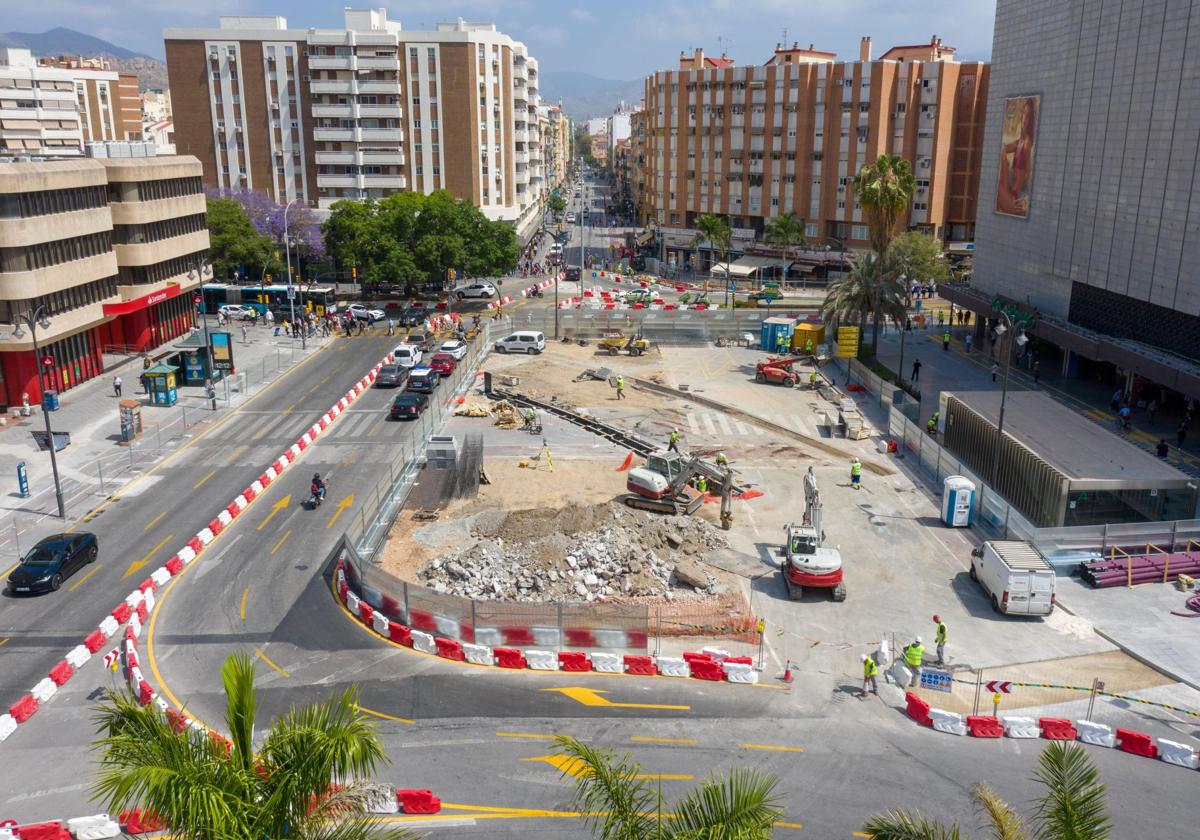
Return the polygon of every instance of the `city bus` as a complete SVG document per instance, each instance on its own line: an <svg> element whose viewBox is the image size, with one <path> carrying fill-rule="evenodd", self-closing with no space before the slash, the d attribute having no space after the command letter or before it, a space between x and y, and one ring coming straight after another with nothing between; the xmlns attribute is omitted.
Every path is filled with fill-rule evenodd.
<svg viewBox="0 0 1200 840"><path fill-rule="evenodd" d="M290 303L285 285L267 285L263 286L208 283L201 286L202 296L201 313L216 314L220 307L229 304L241 304L254 307L263 315L269 308L277 318L290 314ZM319 317L335 309L334 291L331 287L296 285L294 305L298 311L303 307Z"/></svg>

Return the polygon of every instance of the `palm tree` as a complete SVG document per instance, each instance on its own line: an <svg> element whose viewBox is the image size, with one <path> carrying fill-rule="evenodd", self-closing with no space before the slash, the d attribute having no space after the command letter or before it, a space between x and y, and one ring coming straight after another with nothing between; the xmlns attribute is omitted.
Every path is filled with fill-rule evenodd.
<svg viewBox="0 0 1200 840"><path fill-rule="evenodd" d="M978 783L972 789L973 799L987 818L989 835L997 840L1107 840L1110 828L1107 812L1105 787L1099 780L1099 772L1085 750L1079 744L1055 741L1042 751L1034 778L1046 791L1037 799L1031 832L1019 815L986 784ZM898 810L870 817L863 826L863 832L876 840L958 840L961 836L957 822L947 826L909 810Z"/></svg>
<svg viewBox="0 0 1200 840"><path fill-rule="evenodd" d="M705 214L696 218L694 223L698 233L692 244L696 247L698 263L698 247L701 241L707 240L712 248L716 250L720 256L720 261L726 263L726 290L728 298L729 280L729 268L727 260L728 250L732 241L732 231L727 217L709 214Z"/></svg>
<svg viewBox="0 0 1200 840"><path fill-rule="evenodd" d="M855 198L864 211L869 228L872 247L879 259L886 264L889 247L901 218L907 209L916 185L909 162L900 156L882 154L875 161L860 168L853 180ZM873 322L871 360L875 361L880 325L880 301L876 297L872 310L875 316Z"/></svg>
<svg viewBox="0 0 1200 840"><path fill-rule="evenodd" d="M708 779L677 802L672 813L665 813L661 788L642 775L640 766L626 755L618 756L612 751L593 748L567 737L558 737L562 752L572 760L564 765L563 774L575 777L574 808L584 815L595 837L605 840L707 840L711 838L737 838L743 840L770 838L773 824L782 814L775 791L777 780L773 775L735 767L724 779Z"/></svg>
<svg viewBox="0 0 1200 840"><path fill-rule="evenodd" d="M788 251L792 245L797 244L803 246L805 242L804 232L805 228L804 221L795 217L791 211L781 213L768 221L766 225L764 240L770 244L779 246L786 264ZM787 266L785 264L784 279L786 283Z"/></svg>
<svg viewBox="0 0 1200 840"><path fill-rule="evenodd" d="M823 319L827 322L850 321L858 323L861 338L869 312L878 311L880 318L905 318L905 291L902 283L895 279L895 272L889 269L873 254L868 254L855 261L849 274L830 283L822 310Z"/></svg>
<svg viewBox="0 0 1200 840"><path fill-rule="evenodd" d="M273 721L255 752L253 742L256 701L253 661L244 654L233 654L222 664L221 675L227 702L225 720L230 740L190 728L178 733L169 718L154 705L142 707L130 693L111 694L96 715L99 737L93 746L100 754L100 767L91 795L112 813L135 808L158 815L172 834L192 840L257 840L286 837L293 840L355 840L410 837L405 831L383 830L366 810L370 798L380 795L380 787L363 781L387 760L371 723L358 711L355 687L318 704L292 708L286 715Z"/></svg>

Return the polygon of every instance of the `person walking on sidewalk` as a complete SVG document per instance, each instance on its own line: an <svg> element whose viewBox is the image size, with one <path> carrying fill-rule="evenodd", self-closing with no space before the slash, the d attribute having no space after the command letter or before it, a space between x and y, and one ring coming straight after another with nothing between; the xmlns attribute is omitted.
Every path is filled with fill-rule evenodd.
<svg viewBox="0 0 1200 840"><path fill-rule="evenodd" d="M943 350L948 351L950 347L951 339L951 334L949 330L945 330L943 334L942 339Z"/></svg>
<svg viewBox="0 0 1200 840"><path fill-rule="evenodd" d="M964 340L965 352L969 354L972 349L973 339L972 335L969 333L965 335Z"/></svg>
<svg viewBox="0 0 1200 840"><path fill-rule="evenodd" d="M118 398L122 397L122 378L117 374L112 380L112 384L114 392L114 396Z"/></svg>
<svg viewBox="0 0 1200 840"><path fill-rule="evenodd" d="M856 455L850 462L851 485L856 490L861 489L861 480L862 466L861 462Z"/></svg>
<svg viewBox="0 0 1200 840"><path fill-rule="evenodd" d="M1186 418L1179 423L1176 431L1177 441L1177 448L1182 450L1188 431L1188 423Z"/></svg>
<svg viewBox="0 0 1200 840"><path fill-rule="evenodd" d="M913 362L911 375L910 377L911 381L915 383L919 381L919 376L922 364L918 358Z"/></svg>
<svg viewBox="0 0 1200 840"><path fill-rule="evenodd" d="M990 370L992 383L996 383L999 371L999 366L997 362L993 360L992 365Z"/></svg>
<svg viewBox="0 0 1200 840"><path fill-rule="evenodd" d="M861 657L863 665L863 685L861 697L865 697L870 693L874 693L878 696L877 676L878 672L878 666L873 657L869 655L865 654ZM868 685L871 687L868 692Z"/></svg>
<svg viewBox="0 0 1200 840"><path fill-rule="evenodd" d="M906 667L910 670L911 676L909 687L915 687L919 682L924 650L921 637L917 636L913 642L908 646L904 648L903 655Z"/></svg>
<svg viewBox="0 0 1200 840"><path fill-rule="evenodd" d="M669 434L669 440L668 451L679 452L677 444L679 439L678 428L673 428Z"/></svg>
<svg viewBox="0 0 1200 840"><path fill-rule="evenodd" d="M944 655L948 632L946 624L941 620L939 615L935 614L932 619L936 626L936 632L935 637L937 657L937 665L940 667L944 665Z"/></svg>
<svg viewBox="0 0 1200 840"><path fill-rule="evenodd" d="M1158 411L1158 405L1157 400L1152 398L1146 408L1149 425L1154 425L1156 415Z"/></svg>
<svg viewBox="0 0 1200 840"><path fill-rule="evenodd" d="M617 376L616 389L617 399L621 400L625 398L624 393L625 385L623 376Z"/></svg>

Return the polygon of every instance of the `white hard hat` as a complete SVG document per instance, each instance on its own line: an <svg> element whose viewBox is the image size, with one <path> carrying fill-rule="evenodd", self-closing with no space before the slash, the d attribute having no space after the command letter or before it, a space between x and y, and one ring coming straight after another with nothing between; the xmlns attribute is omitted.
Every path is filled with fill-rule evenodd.
<svg viewBox="0 0 1200 840"><path fill-rule="evenodd" d="M868 656L864 654L864 655L861 656L861 660L864 662L867 661L868 657Z"/></svg>
<svg viewBox="0 0 1200 840"><path fill-rule="evenodd" d="M915 639L916 643L922 643L922 639L921 636L916 636Z"/></svg>

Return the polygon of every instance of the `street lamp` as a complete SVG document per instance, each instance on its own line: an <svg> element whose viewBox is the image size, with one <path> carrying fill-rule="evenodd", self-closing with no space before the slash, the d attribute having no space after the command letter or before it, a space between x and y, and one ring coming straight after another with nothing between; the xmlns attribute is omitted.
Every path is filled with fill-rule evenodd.
<svg viewBox="0 0 1200 840"><path fill-rule="evenodd" d="M47 329L50 325L45 305L39 305L33 310L20 315L12 333L13 338L20 340L24 335L19 322L23 321L29 328L33 352L38 371L39 387L42 393L44 422L49 449L59 517L65 521L65 503L57 463L55 443L51 427L50 417L45 405L45 393L44 370L37 338L37 327Z"/></svg>
<svg viewBox="0 0 1200 840"><path fill-rule="evenodd" d="M1024 347L1028 340L1024 333L1024 324L1017 324L1015 328L1015 335L1011 337L1005 347L1005 362L1001 401L998 415L997 430L989 481L995 491L996 485L1003 430L1005 407L1011 362L1011 343L1014 339L1019 347ZM1005 323L996 326L997 339L1014 332L1014 325L1010 316L1002 310L999 314Z"/></svg>

